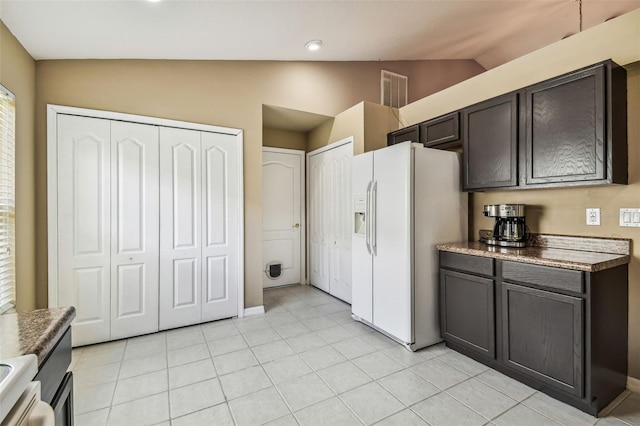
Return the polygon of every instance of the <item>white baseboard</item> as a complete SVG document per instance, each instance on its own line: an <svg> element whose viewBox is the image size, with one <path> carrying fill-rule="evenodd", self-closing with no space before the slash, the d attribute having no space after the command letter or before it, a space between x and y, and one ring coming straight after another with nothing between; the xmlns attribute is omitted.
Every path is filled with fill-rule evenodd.
<svg viewBox="0 0 640 426"><path fill-rule="evenodd" d="M628 376L627 379L627 389L635 393L640 393L640 379L635 378Z"/></svg>
<svg viewBox="0 0 640 426"><path fill-rule="evenodd" d="M265 314L264 305L259 305L261 306L257 306L249 308L244 309L244 317L252 316L257 315Z"/></svg>

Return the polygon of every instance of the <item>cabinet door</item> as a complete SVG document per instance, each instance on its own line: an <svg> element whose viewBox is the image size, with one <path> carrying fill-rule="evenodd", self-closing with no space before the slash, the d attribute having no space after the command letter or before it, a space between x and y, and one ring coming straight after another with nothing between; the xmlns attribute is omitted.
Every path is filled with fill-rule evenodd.
<svg viewBox="0 0 640 426"><path fill-rule="evenodd" d="M495 358L495 320L494 297L494 280L442 269L441 269L440 282L441 336L446 340L488 357Z"/></svg>
<svg viewBox="0 0 640 426"><path fill-rule="evenodd" d="M158 331L159 206L158 173L158 126L112 121L111 126L111 306L111 340Z"/></svg>
<svg viewBox="0 0 640 426"><path fill-rule="evenodd" d="M58 281L59 285L58 306L75 306L77 310L73 325L73 346L105 341L110 339L110 257L111 213L110 202L111 186L110 173L111 164L110 133L110 120L64 115L60 114L57 119L58 167Z"/></svg>
<svg viewBox="0 0 640 426"><path fill-rule="evenodd" d="M65 374L61 383L53 399L50 404L54 412L56 426L74 426L73 379L73 373L70 371Z"/></svg>
<svg viewBox="0 0 640 426"><path fill-rule="evenodd" d="M201 211L201 146L200 131L161 127L160 132L160 292L159 328L164 329L199 323L201 319L202 302L201 271L202 250Z"/></svg>
<svg viewBox="0 0 640 426"><path fill-rule="evenodd" d="M463 137L464 177L463 190L477 190L517 186L518 181L517 146L518 138L518 97L516 93L511 93L475 105L463 110Z"/></svg>
<svg viewBox="0 0 640 426"><path fill-rule="evenodd" d="M451 145L455 142L459 142L460 138L459 112L458 111L424 122L419 125L420 129L419 133L420 141L424 146L429 147L439 146L444 144Z"/></svg>
<svg viewBox="0 0 640 426"><path fill-rule="evenodd" d="M242 234L239 209L242 201L240 197L240 184L241 180L238 161L238 145L235 136L208 132L202 132L202 187L203 191L202 256L202 321L209 321L238 315L237 295L239 276L239 236Z"/></svg>
<svg viewBox="0 0 640 426"><path fill-rule="evenodd" d="M388 146L408 141L417 143L420 142L420 130L419 125L414 125L409 127L392 132L388 134L387 139L387 144Z"/></svg>
<svg viewBox="0 0 640 426"><path fill-rule="evenodd" d="M531 86L526 91L526 126L525 130L526 184L535 184L606 179L606 174L605 91L605 70L603 64L589 69Z"/></svg>
<svg viewBox="0 0 640 426"><path fill-rule="evenodd" d="M583 356L584 352L583 329L583 299L502 282L503 361L506 365L523 374L534 378L554 388L582 397L584 392L583 379Z"/></svg>

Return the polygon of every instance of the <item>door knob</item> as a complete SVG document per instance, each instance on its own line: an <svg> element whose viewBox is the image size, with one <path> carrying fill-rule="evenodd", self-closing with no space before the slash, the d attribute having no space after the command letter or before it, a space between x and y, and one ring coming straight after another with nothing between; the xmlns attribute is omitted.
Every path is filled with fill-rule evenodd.
<svg viewBox="0 0 640 426"><path fill-rule="evenodd" d="M301 227L300 226L299 222L298 224L297 222L296 224L291 227L297 228Z"/></svg>

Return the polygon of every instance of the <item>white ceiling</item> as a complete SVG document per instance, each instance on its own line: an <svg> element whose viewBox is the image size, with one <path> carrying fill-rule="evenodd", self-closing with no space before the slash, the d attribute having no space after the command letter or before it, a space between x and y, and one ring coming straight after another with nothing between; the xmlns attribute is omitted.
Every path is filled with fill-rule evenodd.
<svg viewBox="0 0 640 426"><path fill-rule="evenodd" d="M363 61L441 59L475 59L486 68L491 68L577 32L579 28L579 2L572 0L425 0L419 1L387 0L331 1L327 0L281 1L256 0L252 1L166 0L156 3L140 0L119 1L115 0L0 0L0 18L35 59L110 59L119 58L164 59ZM583 0L583 29L640 7L640 0ZM307 52L302 46L311 39L323 39L324 45L319 52Z"/></svg>

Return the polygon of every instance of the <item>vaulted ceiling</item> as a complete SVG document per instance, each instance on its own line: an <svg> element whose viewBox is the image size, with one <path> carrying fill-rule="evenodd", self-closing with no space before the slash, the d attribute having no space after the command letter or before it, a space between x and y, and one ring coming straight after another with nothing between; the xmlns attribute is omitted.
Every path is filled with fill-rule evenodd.
<svg viewBox="0 0 640 426"><path fill-rule="evenodd" d="M141 0L120 1L116 0L0 0L0 18L35 59L103 59L126 58L149 59L365 61L389 60L475 59L487 70L580 31L580 22L585 29L640 7L640 0L582 0L582 21L579 0L429 0L415 1L393 0L320 1L258 0L251 1L171 0L152 2ZM324 45L318 52L304 50L304 44L311 39L321 39Z"/></svg>

